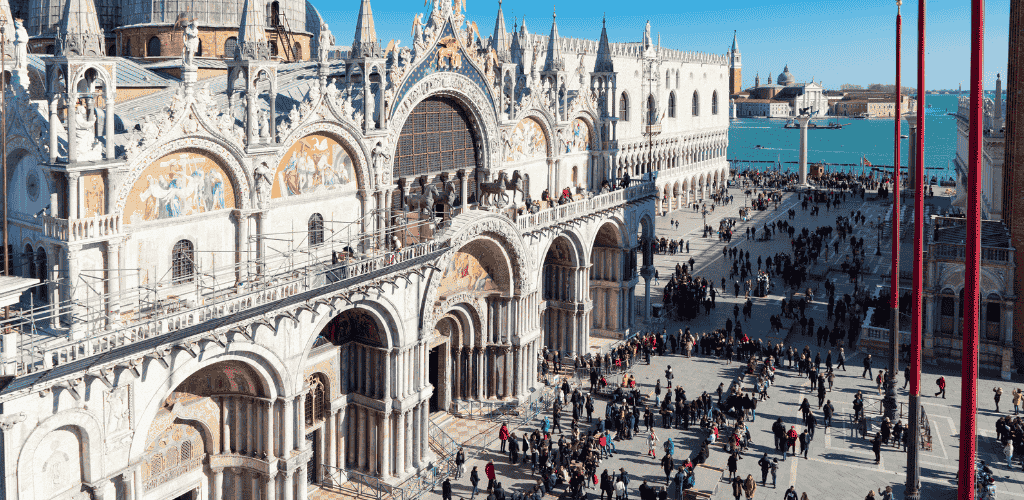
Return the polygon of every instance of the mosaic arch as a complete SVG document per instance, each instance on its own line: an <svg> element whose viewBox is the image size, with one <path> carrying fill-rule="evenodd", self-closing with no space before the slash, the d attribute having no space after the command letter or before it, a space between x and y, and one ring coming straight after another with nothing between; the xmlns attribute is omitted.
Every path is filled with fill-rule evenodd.
<svg viewBox="0 0 1024 500"><path fill-rule="evenodd" d="M585 152L591 150L591 129L589 124L584 120L576 117L573 121L568 132L569 135L565 145L565 153Z"/></svg>
<svg viewBox="0 0 1024 500"><path fill-rule="evenodd" d="M547 139L541 124L532 118L525 118L518 123L511 135L504 143L505 162L516 162L547 157Z"/></svg>
<svg viewBox="0 0 1024 500"><path fill-rule="evenodd" d="M348 150L333 137L325 134L310 134L297 141L284 155L275 172L273 186L271 194L272 198L282 198L319 193L335 190L357 190L357 184L353 160Z"/></svg>
<svg viewBox="0 0 1024 500"><path fill-rule="evenodd" d="M508 290L509 271L507 262L503 260L504 253L493 240L486 240L471 241L454 254L438 285L437 295L441 298L450 297L463 292L470 292L474 294L481 294L500 293Z"/></svg>
<svg viewBox="0 0 1024 500"><path fill-rule="evenodd" d="M141 173L128 194L124 212L129 223L133 223L189 216L220 210L236 208L235 189L230 176L214 157L200 150L192 149L183 149L168 154L152 163Z"/></svg>

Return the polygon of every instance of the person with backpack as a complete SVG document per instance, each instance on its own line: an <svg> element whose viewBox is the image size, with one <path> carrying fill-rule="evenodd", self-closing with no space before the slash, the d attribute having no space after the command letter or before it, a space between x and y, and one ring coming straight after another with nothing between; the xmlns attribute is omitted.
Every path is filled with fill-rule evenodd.
<svg viewBox="0 0 1024 500"><path fill-rule="evenodd" d="M940 376L936 382L940 390L934 395L937 397L941 394L942 398L945 399L946 395L946 382L943 376Z"/></svg>
<svg viewBox="0 0 1024 500"><path fill-rule="evenodd" d="M472 486L471 496L471 500L473 500L478 491L478 484L480 480L478 473L478 467L474 465L470 475L470 482Z"/></svg>
<svg viewBox="0 0 1024 500"><path fill-rule="evenodd" d="M767 456L766 451L760 459L759 458L758 465L760 466L762 477L762 486L766 485L767 477L771 468L771 463Z"/></svg>

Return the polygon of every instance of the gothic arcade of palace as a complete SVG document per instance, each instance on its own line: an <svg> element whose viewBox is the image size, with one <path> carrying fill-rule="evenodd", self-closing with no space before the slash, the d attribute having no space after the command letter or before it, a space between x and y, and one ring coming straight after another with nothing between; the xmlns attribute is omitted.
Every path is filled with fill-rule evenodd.
<svg viewBox="0 0 1024 500"><path fill-rule="evenodd" d="M14 297L0 352L3 495L8 500L83 499L304 499L317 484L369 476L395 486L421 473L434 458L429 416L482 401L526 402L537 389L538 357L545 348L586 355L592 337L628 337L650 311L651 256L637 250L652 235L655 212L704 198L727 180L728 56L664 50L641 25L634 43L609 43L603 28L598 41L560 38L553 18L548 36L531 34L522 22L509 32L499 7L494 34L483 39L457 2L439 0L414 22L411 47L382 47L376 38L369 0L363 0L350 51L337 50L325 23L312 43L313 61L284 63L270 55L261 0L246 0L235 52L225 76L199 78L186 52L177 83L138 99L119 100L117 88L143 71L129 60L105 55L93 0L66 0L53 56L24 56L23 37L8 47L8 156L13 267L19 279L0 280L0 299Z"/></svg>

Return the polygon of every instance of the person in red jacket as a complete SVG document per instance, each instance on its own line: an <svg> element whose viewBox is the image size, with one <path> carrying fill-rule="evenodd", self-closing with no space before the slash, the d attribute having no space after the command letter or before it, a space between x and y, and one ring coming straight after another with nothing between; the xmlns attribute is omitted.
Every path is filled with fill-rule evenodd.
<svg viewBox="0 0 1024 500"><path fill-rule="evenodd" d="M487 491L493 491L493 488L496 482L495 477L495 469L493 461L489 461L485 468L485 474L488 479Z"/></svg>
<svg viewBox="0 0 1024 500"><path fill-rule="evenodd" d="M945 399L946 383L944 377L940 376L936 383L938 384L939 390L935 395L936 397L941 394L942 398Z"/></svg>
<svg viewBox="0 0 1024 500"><path fill-rule="evenodd" d="M787 434L787 441L786 446L783 452L783 460L786 460L789 449L792 448L795 456L796 453L795 448L798 436L795 426L791 426L791 428Z"/></svg>
<svg viewBox="0 0 1024 500"><path fill-rule="evenodd" d="M500 451L505 454L506 451L506 445L509 438L510 434L509 430L506 424L503 423L499 431L499 438L501 441L501 446Z"/></svg>

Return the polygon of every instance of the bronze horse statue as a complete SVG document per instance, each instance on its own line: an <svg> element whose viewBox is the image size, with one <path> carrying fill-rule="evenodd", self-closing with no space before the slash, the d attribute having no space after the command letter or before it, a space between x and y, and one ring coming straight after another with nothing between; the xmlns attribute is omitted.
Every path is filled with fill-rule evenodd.
<svg viewBox="0 0 1024 500"><path fill-rule="evenodd" d="M516 193L522 193L522 202L529 200L529 174L521 174L519 170L514 170L511 178L508 177L505 171L499 172L496 181L487 183L483 182L479 183L479 189L482 194L481 201L484 205L492 204L496 198L498 207L502 207L510 201L515 204ZM511 199L506 191L513 191Z"/></svg>
<svg viewBox="0 0 1024 500"><path fill-rule="evenodd" d="M449 210L457 205L458 198L454 182L450 180L443 182L443 191L434 183L426 184L424 179L420 179L421 193L417 194L407 195L404 201L405 211L410 211L415 210L424 215L428 215L432 220L435 212L434 208L439 203L446 206Z"/></svg>
<svg viewBox="0 0 1024 500"><path fill-rule="evenodd" d="M478 187L481 194L480 200L481 204L486 206L493 204L497 198L496 206L501 207L508 203L509 197L506 192L507 178L506 172L500 171L495 181L491 182L479 182Z"/></svg>

